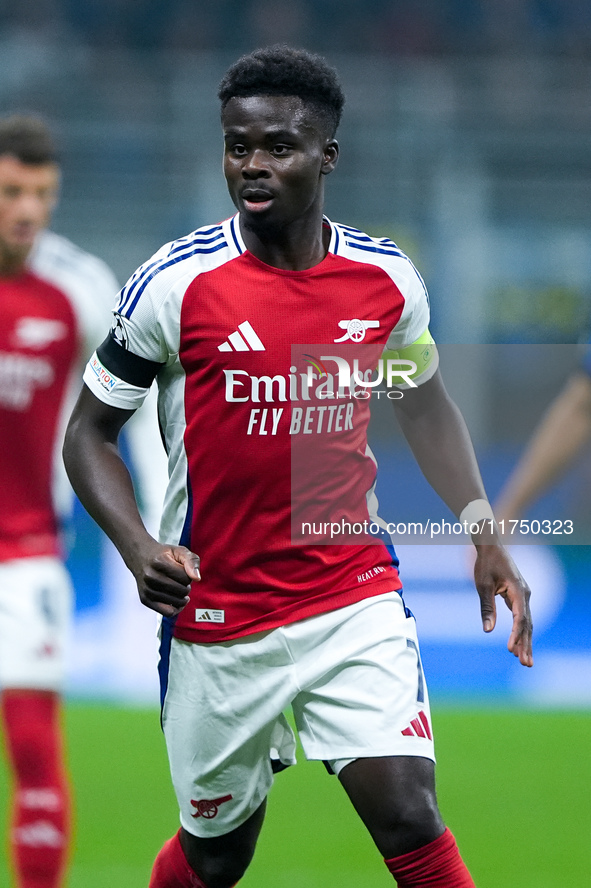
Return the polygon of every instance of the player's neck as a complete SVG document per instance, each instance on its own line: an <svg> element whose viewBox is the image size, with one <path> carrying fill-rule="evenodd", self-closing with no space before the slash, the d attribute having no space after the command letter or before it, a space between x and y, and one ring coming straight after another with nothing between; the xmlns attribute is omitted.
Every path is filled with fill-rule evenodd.
<svg viewBox="0 0 591 888"><path fill-rule="evenodd" d="M272 228L268 230L262 227L252 227L241 217L240 221L241 231L245 245L252 254L266 264L279 269L297 271L309 269L319 264L327 254L331 231L323 228L321 215L312 226L308 220L297 220L282 229Z"/></svg>
<svg viewBox="0 0 591 888"><path fill-rule="evenodd" d="M23 273L26 268L26 263L30 250L22 251L9 250L0 243L0 277L15 277Z"/></svg>

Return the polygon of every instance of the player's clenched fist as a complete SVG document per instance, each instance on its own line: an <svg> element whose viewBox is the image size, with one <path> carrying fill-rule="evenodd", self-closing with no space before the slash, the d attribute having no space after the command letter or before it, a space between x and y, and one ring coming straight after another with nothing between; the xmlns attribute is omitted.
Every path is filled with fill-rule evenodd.
<svg viewBox="0 0 591 888"><path fill-rule="evenodd" d="M183 546L164 545L154 541L152 546L147 550L142 551L135 564L129 565L136 579L140 599L143 604L164 616L176 616L189 601L189 591L191 583L201 579L199 568L200 562L199 556Z"/></svg>

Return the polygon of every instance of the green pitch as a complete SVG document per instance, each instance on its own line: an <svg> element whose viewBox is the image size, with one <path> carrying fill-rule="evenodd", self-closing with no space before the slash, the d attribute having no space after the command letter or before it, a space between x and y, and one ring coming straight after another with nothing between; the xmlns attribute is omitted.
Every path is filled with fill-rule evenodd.
<svg viewBox="0 0 591 888"><path fill-rule="evenodd" d="M553 888L557 885L587 888L591 869L591 713L532 712L515 710L439 709L435 706L434 718L438 757L439 804L459 843L479 888ZM70 764L76 791L77 835L68 888L147 888L151 863L160 846L177 829L177 811L169 780L165 752L156 712L71 703L66 713ZM365 888L387 888L394 884L334 777L329 778L321 764L304 762L278 776L269 801L268 817L252 867L240 885L244 888L340 888L343 884ZM0 862L0 885L9 884L4 858ZM0 776L3 817L6 804L6 777Z"/></svg>

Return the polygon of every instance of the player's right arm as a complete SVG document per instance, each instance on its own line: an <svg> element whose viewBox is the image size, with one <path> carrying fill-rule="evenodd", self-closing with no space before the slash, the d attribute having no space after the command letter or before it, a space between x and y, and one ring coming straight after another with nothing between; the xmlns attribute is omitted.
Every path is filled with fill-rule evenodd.
<svg viewBox="0 0 591 888"><path fill-rule="evenodd" d="M112 406L95 397L85 385L75 407L67 429L63 452L66 469L72 485L84 507L114 543L137 582L139 595L143 604L165 616L175 616L188 602L189 585L194 580L199 580L199 557L184 547L160 544L147 532L139 513L130 475L118 449L119 433L134 411Z"/></svg>

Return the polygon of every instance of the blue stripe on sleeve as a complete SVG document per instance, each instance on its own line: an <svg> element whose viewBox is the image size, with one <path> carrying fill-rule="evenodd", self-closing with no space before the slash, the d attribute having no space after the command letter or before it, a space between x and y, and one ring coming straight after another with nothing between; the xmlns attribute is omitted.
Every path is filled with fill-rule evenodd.
<svg viewBox="0 0 591 888"><path fill-rule="evenodd" d="M171 246L168 256L179 254L179 258L185 257L185 251L190 251L186 255L190 256L199 251L191 248L203 246L203 252L212 252L207 249L207 245L217 240L219 236L223 236L220 225L210 229L201 229L189 236L175 241ZM157 267L166 260L161 258L152 263L141 266L134 274L128 283L121 291L117 311L127 317L126 310L138 288L142 286L146 276L154 269L161 270ZM211 238L206 237L219 229L219 234ZM225 246L225 240L219 244Z"/></svg>
<svg viewBox="0 0 591 888"><path fill-rule="evenodd" d="M409 258L403 253L395 248L378 247L373 241L369 244L356 243L346 238L346 244L352 248L368 252L394 256L402 258Z"/></svg>
<svg viewBox="0 0 591 888"><path fill-rule="evenodd" d="M132 302L127 308L120 310L120 314L127 318L130 318L142 294L150 282L157 274L178 263L195 255L213 253L228 246L225 240L217 244L207 248L197 248L164 262L161 261L150 266L151 271L143 279L142 283L138 287ZM127 297L124 303L129 302L130 293Z"/></svg>

